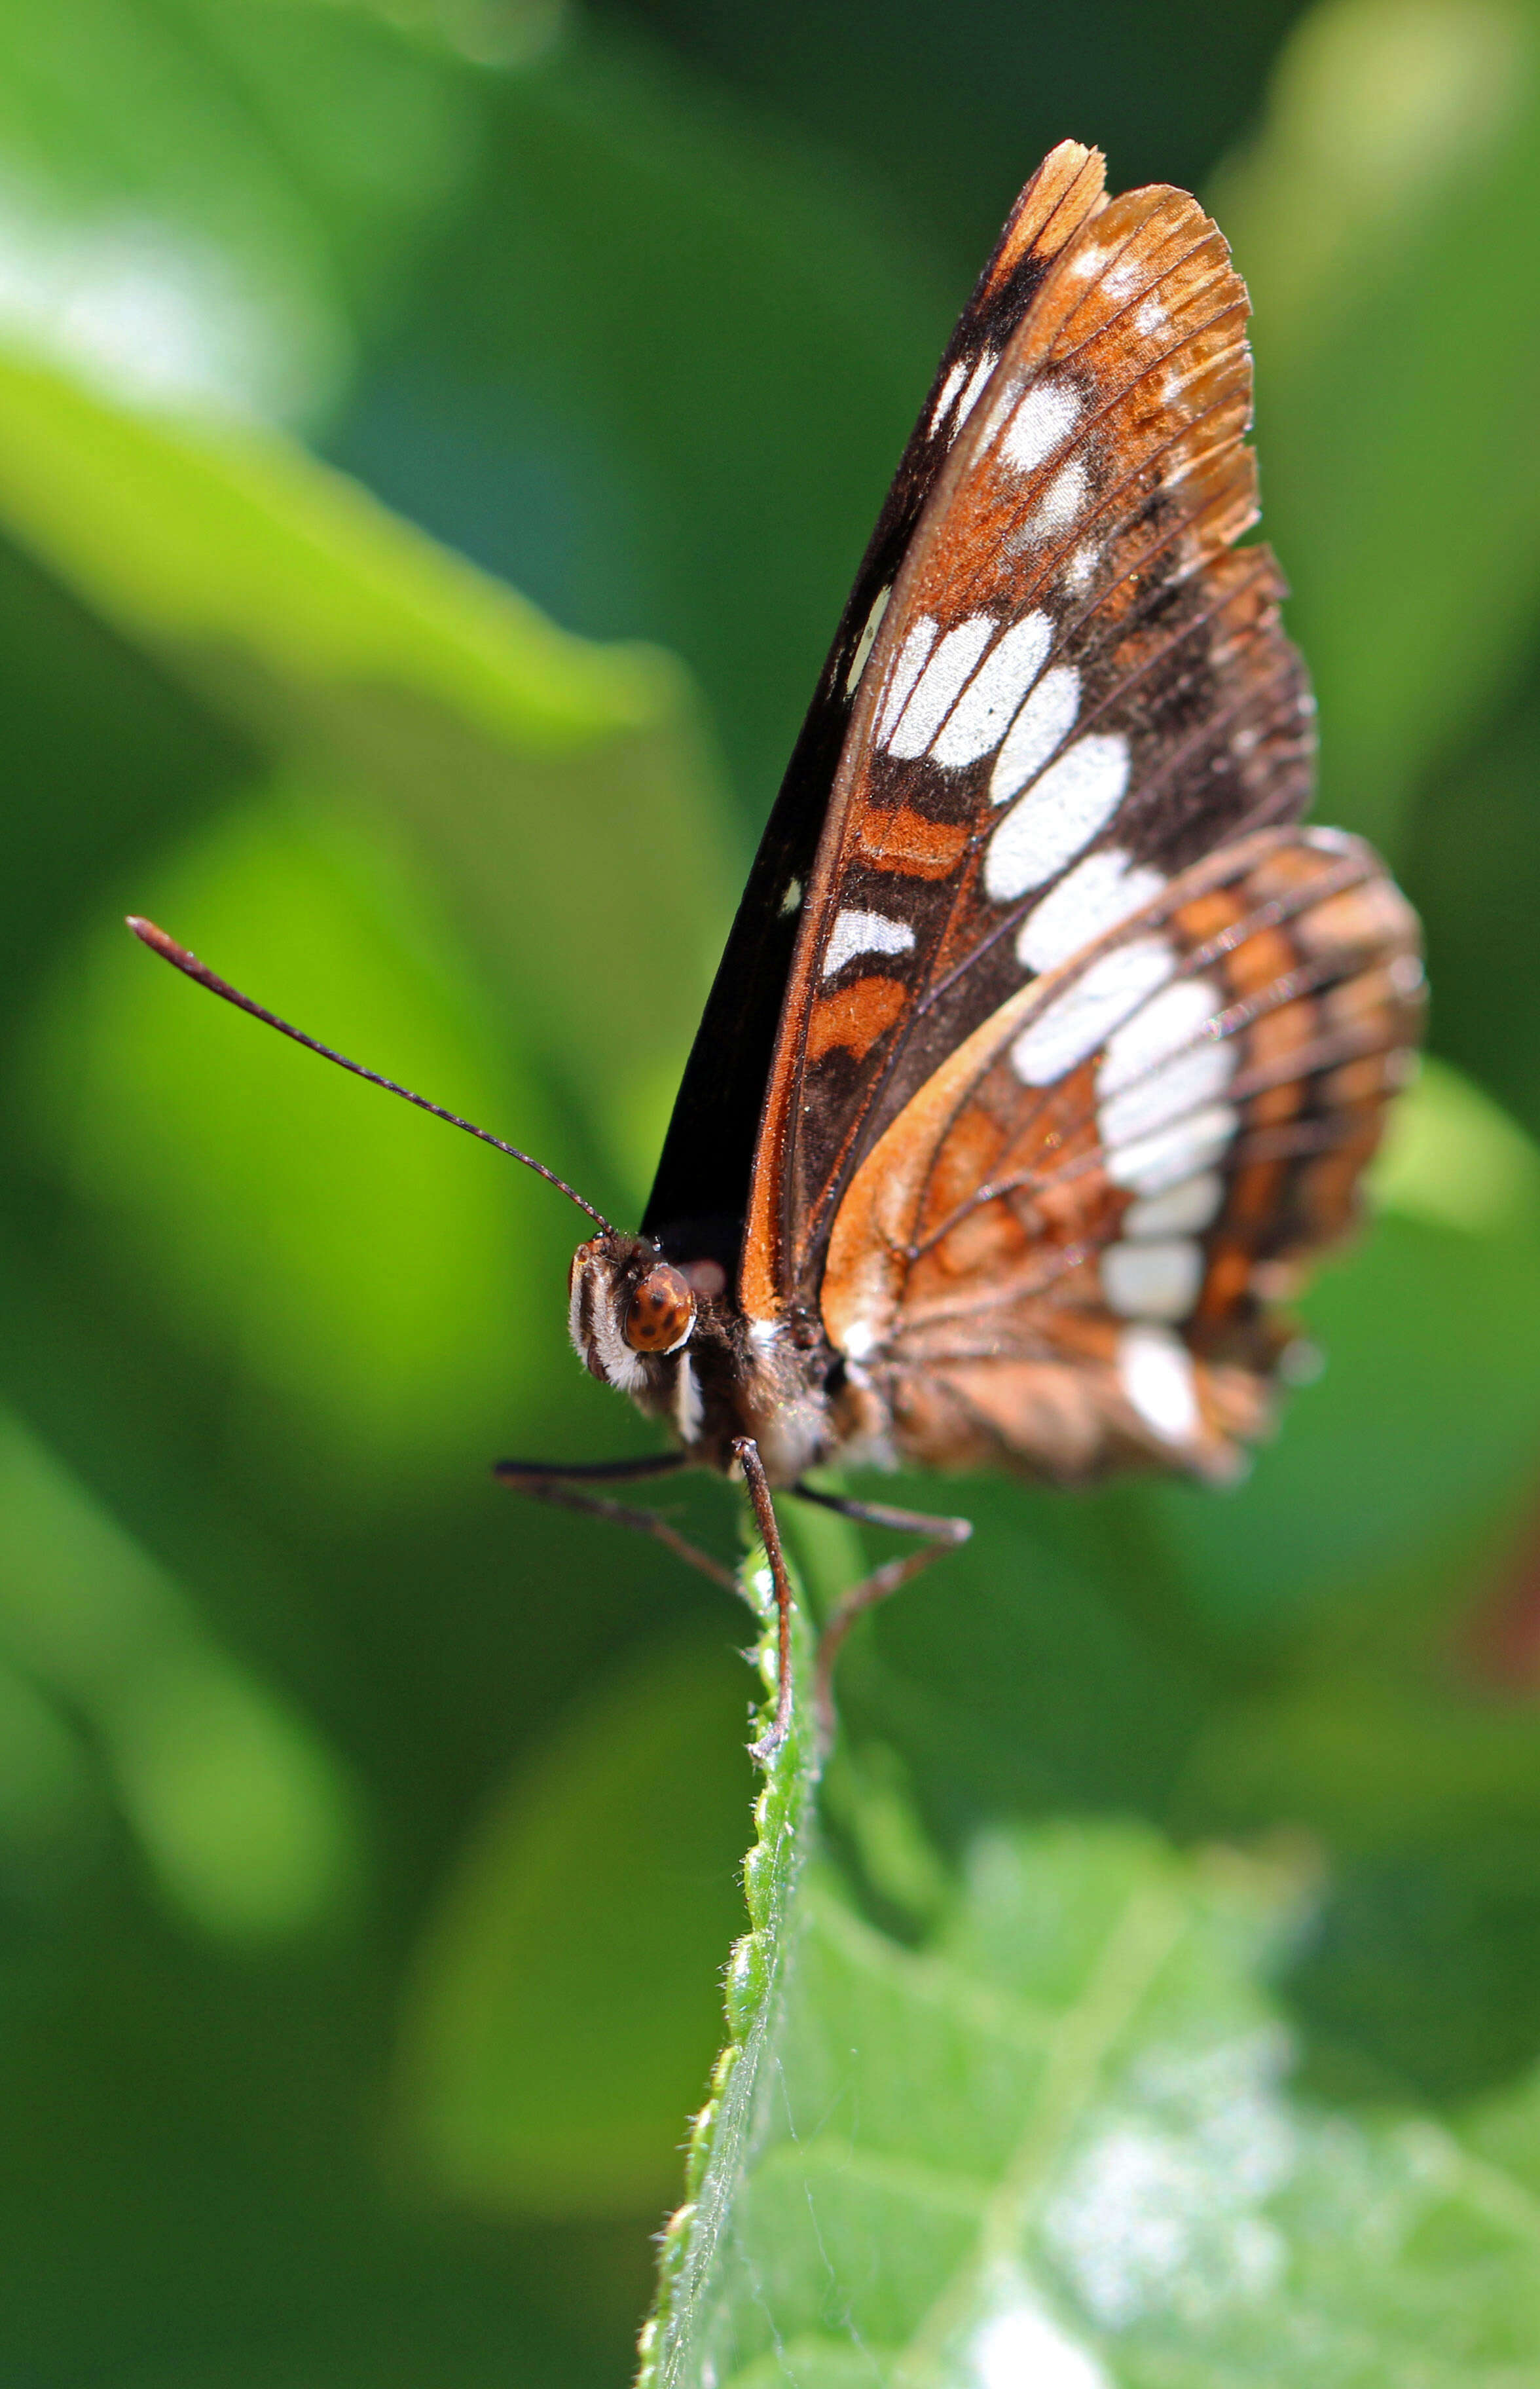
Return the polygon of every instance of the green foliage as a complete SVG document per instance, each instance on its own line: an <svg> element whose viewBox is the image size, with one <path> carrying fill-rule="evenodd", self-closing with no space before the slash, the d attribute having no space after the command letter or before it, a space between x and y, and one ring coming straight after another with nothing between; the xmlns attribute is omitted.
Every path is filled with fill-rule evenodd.
<svg viewBox="0 0 1540 2389"><path fill-rule="evenodd" d="M248 8L235 0L82 0L65 26L45 0L11 0L0 23L0 147L10 237L4 313L32 337L130 395L304 415L335 395L354 362L357 340L414 255L436 213L465 182L476 158L477 112L465 78L448 71L426 14L416 41L361 6ZM504 24L538 36L541 8L503 0Z"/></svg>
<svg viewBox="0 0 1540 2389"><path fill-rule="evenodd" d="M1286 1873L1228 1857L1180 1860L1143 1828L1060 1822L979 1835L923 1952L905 1949L853 1915L839 1884L818 1871L808 1881L788 2012L705 2344L676 2378L757 2387L788 2378L819 2389L873 2380L903 2385L1044 2380L1074 2385L1413 2379L1432 2383L1507 2379L1531 2358L1540 2327L1539 2208L1530 2185L1482 2154L1478 2136L1394 2108L1347 2116L1290 2091L1291 2037L1261 1978L1292 1928L1298 1891Z"/></svg>
<svg viewBox="0 0 1540 2389"><path fill-rule="evenodd" d="M677 2140L682 2118L700 2096L701 2054L718 2026L722 1956L742 1927L742 1821L751 1775L744 1748L745 1672L731 1655L692 1647L645 1659L582 1709L554 1747L542 1748L466 1847L417 1948L415 1987L404 2020L398 2098L405 2129L420 2141L439 2178L460 2195L520 2211L632 2214L678 2196Z"/></svg>
<svg viewBox="0 0 1540 2389"><path fill-rule="evenodd" d="M798 1935L797 1897L812 1836L816 1767L808 1731L809 1638L800 1619L793 1637L799 1701L790 1727L770 1761L754 1809L755 1839L744 1862L743 1882L750 1929L734 1943L724 1979L727 2040L713 2070L706 2102L693 2121L686 2156L685 2200L670 2217L660 2242L657 2300L642 2334L637 2389L663 2389L663 2384L713 2376L716 2344L736 2296L732 2260L741 2242L745 2180L762 2154L764 2114L777 2101L792 1947ZM741 1581L762 1623L757 1656L768 1700L756 1721L757 1740L771 1720L778 1680L778 1629L770 1577L760 1555L745 1567Z"/></svg>
<svg viewBox="0 0 1540 2389"><path fill-rule="evenodd" d="M1540 347L1529 312L1511 303L1527 268L1540 201L1540 90L1534 74L1540 29L1531 7L1467 0L1403 7L1386 0L1336 0L1308 19L1284 57L1262 141L1222 178L1214 198L1254 294L1267 522L1299 593L1292 626L1314 661L1324 726L1323 797L1331 813L1386 844L1429 762L1450 755L1522 674L1540 584L1540 499L1531 461L1530 429L1540 397Z"/></svg>
<svg viewBox="0 0 1540 2389"><path fill-rule="evenodd" d="M291 1710L216 1644L186 1598L16 1423L0 1430L0 1599L6 1662L19 1672L11 1681L53 1694L87 1725L146 1860L170 1900L211 1934L239 1940L286 1935L344 1908L363 1867L352 1793L332 1755ZM20 1787L58 1832L83 1787L73 1780L80 1769L35 1744L39 1726L22 1719ZM24 1820L31 1836L44 1820L34 1814Z"/></svg>
<svg viewBox="0 0 1540 2389"><path fill-rule="evenodd" d="M1288 15L1201 9L1153 42L1125 6L950 20L899 6L870 85L870 11L797 18L757 65L763 12L724 6L698 39L506 0L103 0L61 17L26 0L0 27L0 668L7 723L0 1275L0 2089L15 2159L0 2189L11 2286L0 2370L57 2389L622 2382L668 2210L643 2377L659 2389L890 2382L908 2389L1527 2382L1540 2361L1540 1777L1534 1714L1540 1350L1540 715L1521 686L1535 641L1534 237L1538 25L1519 0L1326 0L1282 43L1269 98L1248 74ZM1375 1227L1308 1300L1326 1367L1233 1494L1140 1484L1071 1499L998 1483L944 1489L978 1533L851 1639L825 1780L795 1740L760 1792L748 1868L743 1609L607 1527L518 1502L485 1473L496 1453L640 1449L643 1428L572 1366L561 1289L579 1222L546 1187L206 1003L122 933L141 909L314 1032L538 1152L619 1219L634 1216L737 879L899 440L983 243L960 229L986 186L1002 206L1026 169L1009 42L1054 63L1052 136L1130 116L1123 39L1140 41L1139 164L1179 172L1256 113L1213 191L1256 293L1264 496L1323 698L1325 811L1386 836L1430 924L1437 1051L1377 1175ZM854 1529L812 1511L785 1523L815 1612L868 1561ZM699 1540L731 1550L732 1499L687 1485L657 1497Z"/></svg>

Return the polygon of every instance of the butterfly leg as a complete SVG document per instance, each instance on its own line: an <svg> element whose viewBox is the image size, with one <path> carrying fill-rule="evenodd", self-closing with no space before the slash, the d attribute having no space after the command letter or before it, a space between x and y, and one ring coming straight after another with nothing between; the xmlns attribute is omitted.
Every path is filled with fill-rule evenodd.
<svg viewBox="0 0 1540 2389"><path fill-rule="evenodd" d="M493 1474L530 1497L584 1514L600 1517L645 1534L727 1590L740 1592L737 1578L730 1568L683 1538L655 1512L631 1507L579 1488L583 1482L624 1482L674 1472L687 1464L686 1455L680 1451L616 1461L584 1463L503 1461L494 1463Z"/></svg>
<svg viewBox="0 0 1540 2389"><path fill-rule="evenodd" d="M741 1466L770 1569L778 1616L778 1663L776 1712L770 1727L757 1744L750 1745L750 1757L766 1766L785 1739L790 1720L793 1693L790 1642L792 1594L768 1478L756 1443L751 1437L735 1437L731 1449Z"/></svg>
<svg viewBox="0 0 1540 2389"><path fill-rule="evenodd" d="M801 1480L792 1488L797 1496L855 1522L925 1538L923 1548L883 1565L847 1590L836 1603L819 1639L815 1676L815 1705L820 1734L826 1746L834 1739L834 1717L832 1685L834 1665L850 1629L863 1614L891 1596L940 1556L968 1541L974 1529L968 1518L916 1513L883 1504L867 1503L816 1489Z"/></svg>

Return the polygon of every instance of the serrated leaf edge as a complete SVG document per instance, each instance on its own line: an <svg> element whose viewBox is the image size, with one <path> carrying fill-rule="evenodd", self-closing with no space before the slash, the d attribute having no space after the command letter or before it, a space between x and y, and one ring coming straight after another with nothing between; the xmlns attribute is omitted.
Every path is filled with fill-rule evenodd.
<svg viewBox="0 0 1540 2389"><path fill-rule="evenodd" d="M753 1808L755 1837L744 1861L743 1880L751 1929L733 1945L724 1971L723 1997L728 2038L712 2071L706 2101L691 2123L685 2152L685 2197L660 2232L655 2301L640 2334L636 2389L680 2389L693 2335L690 2327L748 2163L755 2089L778 2021L792 1903L809 1840L808 1826L818 1773L808 1696L807 1632L799 1611L793 1636L797 1697L790 1732L772 1759ZM777 1667L776 1617L769 1571L761 1553L755 1552L740 1571L740 1587L760 1619L761 1634L752 1656L770 1696L754 1719L754 1739L767 1731L772 1714Z"/></svg>

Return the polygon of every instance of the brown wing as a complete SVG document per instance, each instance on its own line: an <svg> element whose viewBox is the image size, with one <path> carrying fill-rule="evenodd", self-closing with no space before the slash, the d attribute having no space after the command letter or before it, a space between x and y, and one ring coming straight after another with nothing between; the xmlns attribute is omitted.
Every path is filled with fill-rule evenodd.
<svg viewBox="0 0 1540 2389"><path fill-rule="evenodd" d="M1026 310L1067 241L1104 205L1101 154L1067 141L1052 151L1023 191L949 341L900 463L841 620L755 862L683 1077L643 1227L682 1258L717 1249L732 1263L742 1243L754 1154L787 985L802 892L812 871L852 710L899 569L948 457Z"/></svg>
<svg viewBox="0 0 1540 2389"><path fill-rule="evenodd" d="M932 1075L856 1172L834 1224L821 1300L827 1332L856 1376L886 1398L901 1450L932 1466L1014 1460L1067 1479L1142 1457L1220 1476L1235 1466L1238 1442L1266 1426L1269 1381L1289 1333L1268 1308L1297 1278L1299 1262L1352 1224L1359 1172L1379 1139L1383 1104L1406 1076L1421 1020L1421 971L1416 917L1368 848L1334 831L1266 831L1242 840L1185 871L1134 917L1008 1001Z"/></svg>
<svg viewBox="0 0 1540 2389"><path fill-rule="evenodd" d="M1255 514L1244 290L1217 231L1187 195L1162 187L1127 194L1079 224L975 398L904 554L862 676L797 936L757 1155L739 1292L751 1317L814 1312L834 1211L864 1155L951 1052L1033 978L1165 886L1177 873L1243 829L1298 816L1308 798L1312 709L1302 668L1277 626L1280 580L1266 550L1230 551Z"/></svg>

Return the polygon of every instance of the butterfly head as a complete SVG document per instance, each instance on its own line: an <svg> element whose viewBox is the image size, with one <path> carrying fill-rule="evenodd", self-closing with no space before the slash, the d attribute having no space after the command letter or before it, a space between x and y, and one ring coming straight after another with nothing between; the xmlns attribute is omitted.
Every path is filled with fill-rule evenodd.
<svg viewBox="0 0 1540 2389"><path fill-rule="evenodd" d="M651 1238L625 1236L610 1231L587 1240L574 1255L569 1284L569 1327L575 1349L593 1376L628 1393L643 1395L660 1374L657 1365L681 1351L698 1322L698 1295L688 1275L666 1260Z"/></svg>

